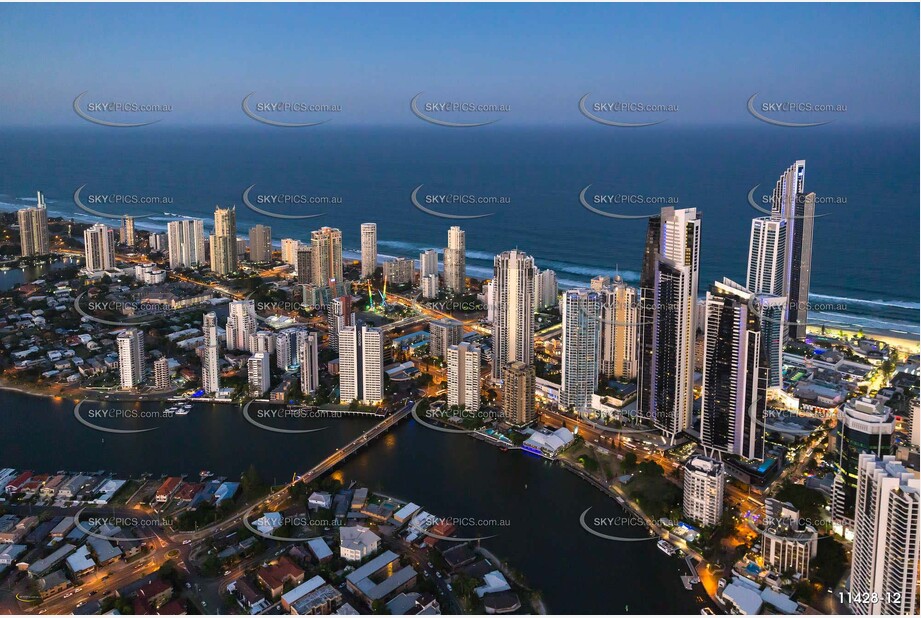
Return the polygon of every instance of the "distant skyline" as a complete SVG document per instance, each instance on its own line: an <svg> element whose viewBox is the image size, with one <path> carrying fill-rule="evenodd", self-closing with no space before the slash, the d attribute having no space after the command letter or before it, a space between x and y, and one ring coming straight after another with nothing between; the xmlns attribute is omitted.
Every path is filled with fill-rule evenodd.
<svg viewBox="0 0 921 618"><path fill-rule="evenodd" d="M456 101L508 106L507 113L436 116L458 121L500 119L499 125L593 125L576 108L580 97L591 92L591 102L615 101L677 106L676 113L623 113L612 116L624 121L666 120L669 127L712 125L760 125L746 110L747 98L759 92L759 102L794 101L848 106L846 113L783 115L783 120L831 120L840 127L919 124L919 6L915 4L782 4L684 5L574 4L227 5L0 4L0 126L91 126L71 109L75 97L86 90L85 103L111 101L172 105L172 112L102 116L121 121L162 120L158 126L256 126L241 110L241 99L253 91L253 102L286 101L341 106L341 112L276 115L279 120L330 120L330 126L375 125L425 126L409 109L410 98L423 91L423 101Z"/></svg>

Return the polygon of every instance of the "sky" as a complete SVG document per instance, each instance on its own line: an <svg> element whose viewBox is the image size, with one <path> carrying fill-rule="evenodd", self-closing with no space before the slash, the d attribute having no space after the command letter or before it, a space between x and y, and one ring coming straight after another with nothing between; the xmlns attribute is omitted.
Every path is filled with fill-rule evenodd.
<svg viewBox="0 0 921 618"><path fill-rule="evenodd" d="M468 102L507 106L504 112L430 115L451 121L500 119L504 125L564 125L590 122L578 110L578 99L591 92L588 103L614 101L675 106L677 112L608 114L603 117L631 121L667 119L675 125L729 125L758 122L746 110L747 99L758 92L758 102L793 101L847 106L845 111L829 114L783 114L775 117L795 121L834 119L840 126L917 125L919 104L919 8L917 4L800 4L708 5L668 4L395 4L309 5L277 4L169 4L0 4L0 126L76 126L85 123L72 109L75 96L87 92L80 105L108 101L170 105L171 112L98 115L119 122L158 119L171 125L253 125L241 109L242 98L253 92L251 103L282 101L338 106L342 111L259 115L283 121L331 120L338 125L396 125L420 123L410 110L411 97L423 91L421 102Z"/></svg>

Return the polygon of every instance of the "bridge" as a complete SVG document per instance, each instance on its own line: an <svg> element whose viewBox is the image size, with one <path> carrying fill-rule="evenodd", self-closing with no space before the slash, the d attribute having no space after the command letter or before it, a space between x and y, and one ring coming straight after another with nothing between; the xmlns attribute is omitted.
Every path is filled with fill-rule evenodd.
<svg viewBox="0 0 921 618"><path fill-rule="evenodd" d="M289 489L299 483L309 483L331 470L341 462L406 418L421 402L414 403L410 401L400 410L385 418L379 423L330 455L312 468L256 503L244 506L223 520L192 532L177 532L169 536L172 543L197 541L217 532L221 532L238 524L256 508L262 505L267 508L272 508L287 499Z"/></svg>

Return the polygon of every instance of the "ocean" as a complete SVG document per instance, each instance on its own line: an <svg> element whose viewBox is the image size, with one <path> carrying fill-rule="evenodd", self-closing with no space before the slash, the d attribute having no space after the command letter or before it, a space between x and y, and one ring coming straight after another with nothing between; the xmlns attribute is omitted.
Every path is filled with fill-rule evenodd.
<svg viewBox="0 0 921 618"><path fill-rule="evenodd" d="M2 129L0 135L0 209L11 210L34 201L36 190L44 191L50 214L89 221L102 220L74 206L73 194L80 186L83 203L100 194L167 198L158 204L91 204L93 209L114 214L152 215L137 222L140 228L164 230L168 221L179 216L202 217L209 230L215 205L237 205L238 233L243 237L257 223L270 225L276 243L285 236L308 241L310 231L324 225L342 229L347 256L357 255L360 222L377 221L381 255L416 257L421 249L445 247L448 227L459 224L466 232L468 275L489 277L494 253L516 247L533 255L539 267L555 269L562 287L585 285L593 275L618 273L636 283L641 265L646 215L665 205L702 210L700 294L713 281L728 277L744 283L751 218L763 215L749 205L749 191L760 206L783 170L798 159L806 159L806 189L819 195L815 224L810 323L919 334L919 203L917 130L909 129L782 128L770 126L689 128L663 125L640 129L619 129L599 126L531 128L491 126L472 129L449 129L433 126L377 128L337 127L331 124L301 130L270 127L180 128L155 125L130 130L99 127ZM243 205L242 193L253 185L249 202L266 211L287 215L317 214L311 219L285 219L263 215ZM455 220L426 214L409 199L419 185L418 202L426 209L457 215L489 214L477 219ZM587 199L594 208L640 218L609 218L591 212L580 203L579 194L588 184ZM313 203L274 202L265 196L297 196L296 201Z"/></svg>

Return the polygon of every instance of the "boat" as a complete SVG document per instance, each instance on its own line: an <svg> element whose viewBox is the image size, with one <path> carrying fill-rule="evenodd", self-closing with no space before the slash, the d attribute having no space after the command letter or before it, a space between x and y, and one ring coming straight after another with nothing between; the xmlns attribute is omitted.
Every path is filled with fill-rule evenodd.
<svg viewBox="0 0 921 618"><path fill-rule="evenodd" d="M174 413L178 416L182 416L190 414L189 413L189 409L182 407L184 408L177 408Z"/></svg>
<svg viewBox="0 0 921 618"><path fill-rule="evenodd" d="M207 470L204 470L200 471L200 477L205 478L212 476L214 476L212 472Z"/></svg>
<svg viewBox="0 0 921 618"><path fill-rule="evenodd" d="M664 539L660 539L657 543L657 547L664 553L670 556L674 555L678 549Z"/></svg>

